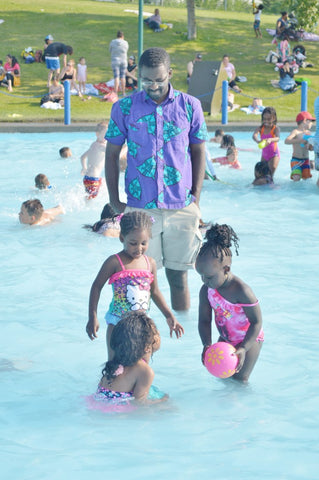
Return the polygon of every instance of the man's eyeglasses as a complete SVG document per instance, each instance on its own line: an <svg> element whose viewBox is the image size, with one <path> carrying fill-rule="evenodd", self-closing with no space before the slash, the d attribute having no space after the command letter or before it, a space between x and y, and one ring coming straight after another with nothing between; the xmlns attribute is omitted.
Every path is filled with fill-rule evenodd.
<svg viewBox="0 0 319 480"><path fill-rule="evenodd" d="M154 84L155 86L155 84L160 87L164 86L167 81L168 76L167 78L161 81L157 81L155 80L153 81L149 80L145 80L141 79L141 84L144 86L152 86Z"/></svg>

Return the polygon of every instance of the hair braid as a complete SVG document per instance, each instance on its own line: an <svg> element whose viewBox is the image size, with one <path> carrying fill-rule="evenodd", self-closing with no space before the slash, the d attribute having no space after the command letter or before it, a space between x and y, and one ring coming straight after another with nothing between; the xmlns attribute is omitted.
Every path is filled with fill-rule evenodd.
<svg viewBox="0 0 319 480"><path fill-rule="evenodd" d="M205 237L205 241L199 253L199 257L200 256L209 251L217 258L220 257L222 262L224 256L232 256L231 248L233 244L237 255L238 255L238 251L239 245L238 243L239 239L233 229L229 226L225 224L221 225L217 224L213 224L210 229L207 230Z"/></svg>

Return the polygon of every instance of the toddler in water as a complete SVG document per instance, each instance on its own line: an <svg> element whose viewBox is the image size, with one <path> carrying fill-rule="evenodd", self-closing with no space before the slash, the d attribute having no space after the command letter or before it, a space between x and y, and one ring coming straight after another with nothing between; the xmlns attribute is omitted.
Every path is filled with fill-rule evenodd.
<svg viewBox="0 0 319 480"><path fill-rule="evenodd" d="M262 149L261 161L269 162L269 166L272 176L274 176L275 171L279 164L280 156L278 145L278 141L280 140L280 130L277 124L277 119L276 110L272 107L266 107L261 114L261 118L262 122L261 126L256 129L252 137L255 142L259 144L262 141L266 142Z"/></svg>
<svg viewBox="0 0 319 480"><path fill-rule="evenodd" d="M91 145L87 151L80 156L82 167L81 174L84 175L83 182L88 199L95 198L98 194L102 181L101 175L105 162L105 157L106 143L105 136L107 128L107 123L101 121L96 128L96 140Z"/></svg>
<svg viewBox="0 0 319 480"><path fill-rule="evenodd" d="M128 312L117 324L112 332L110 343L114 353L112 360L107 361L102 371L102 376L96 394L87 399L88 407L94 409L99 409L106 412L126 412L132 410L134 401L145 404L156 403L166 400L168 396L158 391L152 384L154 377L154 372L148 363L153 353L160 348L160 335L153 321L143 312Z"/></svg>
<svg viewBox="0 0 319 480"><path fill-rule="evenodd" d="M120 233L120 215L117 215L114 210L110 204L106 204L103 209L100 220L93 225L85 225L82 227L93 231L104 236L113 237L119 237Z"/></svg>
<svg viewBox="0 0 319 480"><path fill-rule="evenodd" d="M84 95L85 94L85 90L87 78L87 67L86 62L84 57L80 57L78 65L77 63L77 79L79 86L79 92Z"/></svg>
<svg viewBox="0 0 319 480"><path fill-rule="evenodd" d="M200 274L204 284L200 290L199 305L199 319L198 328L203 346L202 359L208 346L212 345L212 334L211 330L212 314L214 309L215 323L219 333L219 341L230 343L235 347L239 362L233 378L247 382L259 356L264 336L262 328L262 316L258 301L250 287L231 272L232 253L230 249L233 243L238 255L238 238L232 228L227 225L221 225L215 224L206 232L205 241L196 260L196 270Z"/></svg>
<svg viewBox="0 0 319 480"><path fill-rule="evenodd" d="M37 225L41 226L51 222L57 216L65 213L63 206L59 205L50 209L44 210L43 206L39 199L32 199L26 201L22 203L20 212L19 213L19 219L20 223L25 224L32 226Z"/></svg>
<svg viewBox="0 0 319 480"><path fill-rule="evenodd" d="M45 190L50 189L52 188L48 179L46 175L42 174L37 174L34 180L35 182L35 187L39 189L40 190Z"/></svg>
<svg viewBox="0 0 319 480"><path fill-rule="evenodd" d="M107 324L107 336L108 356L109 360L113 358L113 353L110 343L110 338L114 327L119 321L125 312L139 310L148 311L151 298L165 317L170 330L170 336L174 330L178 339L184 332L183 327L179 324L168 306L158 286L155 260L145 255L151 235L152 220L148 214L140 211L125 213L120 219L120 240L123 244L123 250L116 254L111 256L105 261L91 287L89 303L89 318L86 328L87 334L91 340L97 337L99 326L97 315L97 309L101 291L107 281L113 286L113 298L105 317Z"/></svg>
<svg viewBox="0 0 319 480"><path fill-rule="evenodd" d="M313 150L313 146L308 142L306 137L311 136L310 130L315 119L309 112L304 111L299 113L296 118L297 128L293 130L285 140L285 144L292 145L293 147L293 152L291 162L291 179L294 181L300 181L300 179L307 179L312 177L310 170L309 150Z"/></svg>
<svg viewBox="0 0 319 480"><path fill-rule="evenodd" d="M254 171L255 177L254 181L251 183L256 186L261 185L272 184L274 183L272 177L271 172L269 166L267 162L262 161L256 163Z"/></svg>
<svg viewBox="0 0 319 480"><path fill-rule="evenodd" d="M212 160L213 163L219 163L222 165L228 165L233 168L238 169L242 168L238 160L238 150L235 145L234 137L231 135L224 135L222 139L221 146L221 148L227 149L226 154L226 156L214 158Z"/></svg>

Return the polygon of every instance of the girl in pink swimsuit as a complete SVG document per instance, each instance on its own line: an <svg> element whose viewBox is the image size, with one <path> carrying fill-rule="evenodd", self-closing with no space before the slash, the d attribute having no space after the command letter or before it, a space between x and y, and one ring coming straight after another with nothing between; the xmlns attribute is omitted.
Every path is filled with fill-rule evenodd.
<svg viewBox="0 0 319 480"><path fill-rule="evenodd" d="M264 336L262 328L262 316L258 301L250 287L231 272L232 254L230 249L233 243L238 255L238 237L230 226L214 224L206 233L205 240L196 261L196 270L201 276L204 284L200 290L199 317L198 327L203 346L202 360L206 350L212 343L212 334L211 330L212 318L212 310L214 311L215 323L220 336L218 340L232 344L236 349L236 353L239 359L238 365L233 378L247 382L258 358L261 348Z"/></svg>
<svg viewBox="0 0 319 480"><path fill-rule="evenodd" d="M262 122L261 126L256 129L252 137L255 142L259 144L263 140L265 141L265 145L262 149L261 161L268 162L272 177L275 171L278 166L280 159L280 155L278 146L278 142L280 138L280 130L277 124L277 119L276 110L272 107L266 107L263 111L261 116Z"/></svg>
<svg viewBox="0 0 319 480"><path fill-rule="evenodd" d="M160 336L154 322L142 311L126 313L114 328L111 337L111 346L114 352L114 356L112 360L107 361L102 371L102 376L95 394L85 398L89 409L97 409L107 413L122 412L128 412L136 408L136 402L148 403L156 403L165 400L169 397L152 385L154 373L148 363L153 353L160 348Z"/></svg>
<svg viewBox="0 0 319 480"><path fill-rule="evenodd" d="M107 281L113 285L113 298L106 316L107 324L107 344L109 361L113 356L113 351L110 344L110 338L114 327L126 312L140 310L147 311L149 307L150 297L165 317L169 327L171 337L174 330L178 339L184 332L184 328L177 321L167 304L158 286L156 271L156 264L154 259L145 255L151 235L152 220L148 214L140 211L133 211L120 216L120 240L123 244L123 250L118 253L109 257L103 264L91 287L89 303L89 318L86 328L86 332L91 340L97 337L99 326L97 315L97 309L101 291Z"/></svg>

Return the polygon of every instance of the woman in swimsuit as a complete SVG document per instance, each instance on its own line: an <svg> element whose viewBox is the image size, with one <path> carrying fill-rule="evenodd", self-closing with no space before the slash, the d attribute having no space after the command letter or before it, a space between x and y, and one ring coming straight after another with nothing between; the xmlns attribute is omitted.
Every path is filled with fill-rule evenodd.
<svg viewBox="0 0 319 480"><path fill-rule="evenodd" d="M219 335L218 341L230 343L236 348L236 354L240 360L233 378L247 382L259 356L264 335L262 328L262 316L258 301L250 287L231 272L232 253L230 249L233 243L238 255L238 238L232 228L227 225L221 225L215 224L206 232L205 241L196 260L196 270L201 276L204 284L201 288L199 300L199 320L198 327L203 346L202 359L203 359L207 348L212 344L212 334L211 330L212 316L212 310L214 310L215 322Z"/></svg>
<svg viewBox="0 0 319 480"><path fill-rule="evenodd" d="M139 210L122 215L120 221L120 240L125 248L117 254L112 255L105 261L91 287L89 303L89 318L86 328L87 334L91 340L97 337L99 326L97 315L97 309L101 291L107 281L113 286L113 297L105 318L108 325L107 330L107 342L109 359L113 358L113 351L110 344L110 338L115 325L119 322L124 313L139 310L148 311L151 298L165 317L172 337L173 330L178 338L184 333L184 329L177 321L167 304L158 286L155 260L145 255L151 234L152 221L150 216Z"/></svg>
<svg viewBox="0 0 319 480"><path fill-rule="evenodd" d="M74 60L70 59L67 63L67 64L62 70L59 76L59 80L60 80L62 84L67 80L70 81L70 88L76 90L80 98L82 95L76 82L77 72L76 67L75 69L75 64Z"/></svg>
<svg viewBox="0 0 319 480"><path fill-rule="evenodd" d="M278 166L280 159L280 155L278 146L278 142L280 139L280 130L277 124L277 119L276 110L272 107L266 107L261 114L261 118L262 122L261 126L256 129L252 137L255 142L259 144L263 140L265 141L265 145L262 149L261 161L269 162L269 166L272 176L274 176L275 171Z"/></svg>

